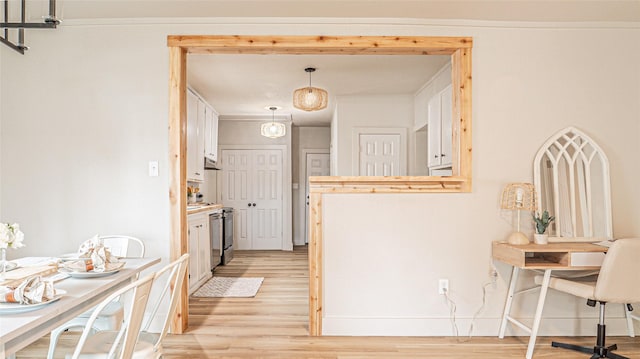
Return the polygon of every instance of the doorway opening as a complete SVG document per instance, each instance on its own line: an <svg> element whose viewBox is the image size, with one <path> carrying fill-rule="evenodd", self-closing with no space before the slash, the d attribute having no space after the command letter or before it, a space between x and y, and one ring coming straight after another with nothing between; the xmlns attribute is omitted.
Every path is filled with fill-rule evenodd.
<svg viewBox="0 0 640 359"><path fill-rule="evenodd" d="M169 170L170 230L170 259L174 260L188 251L186 207L187 184L186 177L186 100L187 79L186 70L188 53L221 54L262 54L365 55L369 54L406 55L450 55L452 66L452 122L452 175L446 182L453 186L450 192L469 192L471 188L471 59L472 39L467 37L410 37L388 36L271 36L174 35L168 36L169 58ZM322 243L321 194L313 194L310 199L312 217L309 244L309 334L322 335ZM182 333L188 325L188 298L185 280L180 302L172 328L174 333ZM427 191L438 192L444 181L439 177L408 177L399 177L392 179L411 187L413 182L420 183ZM336 180L344 183L361 180L360 176ZM368 185L379 183L379 179L367 180Z"/></svg>

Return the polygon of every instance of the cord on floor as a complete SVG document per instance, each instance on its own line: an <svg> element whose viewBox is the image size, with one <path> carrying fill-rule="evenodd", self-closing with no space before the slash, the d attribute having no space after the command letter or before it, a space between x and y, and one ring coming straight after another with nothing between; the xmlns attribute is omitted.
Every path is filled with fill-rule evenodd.
<svg viewBox="0 0 640 359"><path fill-rule="evenodd" d="M482 304L476 311L472 317L467 337L462 340L459 336L459 332L458 327L456 321L456 310L457 308L455 303L450 297L447 289L444 289L444 295L450 310L450 319L455 337L456 337L458 342L466 342L471 340L474 327L474 323L478 316L486 306L487 292L488 286L492 285L492 282L487 282L482 287L483 291Z"/></svg>

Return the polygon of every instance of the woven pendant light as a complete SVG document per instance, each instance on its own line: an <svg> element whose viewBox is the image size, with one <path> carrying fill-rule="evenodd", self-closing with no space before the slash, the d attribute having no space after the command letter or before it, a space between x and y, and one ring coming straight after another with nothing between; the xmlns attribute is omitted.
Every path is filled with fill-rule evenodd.
<svg viewBox="0 0 640 359"><path fill-rule="evenodd" d="M295 90L293 94L293 107L306 111L317 111L326 108L328 103L328 94L326 90L314 87L311 86L311 73L315 72L316 68L305 68L305 72L309 73L309 86Z"/></svg>
<svg viewBox="0 0 640 359"><path fill-rule="evenodd" d="M261 125L261 135L265 137L272 138L277 138L285 136L286 132L286 128L285 124L281 123L275 123L275 111L279 107L272 106L268 109L272 111L272 121L265 123Z"/></svg>

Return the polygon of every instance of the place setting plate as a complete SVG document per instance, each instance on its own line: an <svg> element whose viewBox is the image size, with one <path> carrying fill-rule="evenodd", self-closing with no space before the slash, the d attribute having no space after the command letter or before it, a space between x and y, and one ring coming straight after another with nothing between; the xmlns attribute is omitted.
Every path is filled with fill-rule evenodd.
<svg viewBox="0 0 640 359"><path fill-rule="evenodd" d="M114 274L120 271L121 268L100 272L91 271L85 272L72 271L64 268L60 268L59 270L60 272L69 274L72 278L95 278L107 276Z"/></svg>
<svg viewBox="0 0 640 359"><path fill-rule="evenodd" d="M0 314L13 314L31 311L36 310L48 305L57 301L67 293L63 290L56 289L56 295L50 300L45 302L33 304L7 303L0 303Z"/></svg>
<svg viewBox="0 0 640 359"><path fill-rule="evenodd" d="M104 271L97 271L94 269L87 271L78 270L76 263L72 263L70 262L85 261L90 258L80 257L78 254L72 253L60 256L61 262L62 262L58 269L58 272L67 274L73 278L96 278L108 276L119 272L124 266L126 262L116 258L116 262L105 263L106 267Z"/></svg>
<svg viewBox="0 0 640 359"><path fill-rule="evenodd" d="M19 266L18 265L17 263L8 261L8 262L5 263L5 271L7 272L15 269Z"/></svg>

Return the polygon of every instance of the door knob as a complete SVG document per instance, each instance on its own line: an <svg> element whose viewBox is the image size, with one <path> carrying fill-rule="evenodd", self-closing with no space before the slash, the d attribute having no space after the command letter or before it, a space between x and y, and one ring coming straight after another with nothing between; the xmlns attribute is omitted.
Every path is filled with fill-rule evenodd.
<svg viewBox="0 0 640 359"><path fill-rule="evenodd" d="M250 203L248 203L248 207L251 207L252 204Z"/></svg>
<svg viewBox="0 0 640 359"><path fill-rule="evenodd" d="M252 203L252 206L255 207L256 205L256 203Z"/></svg>

